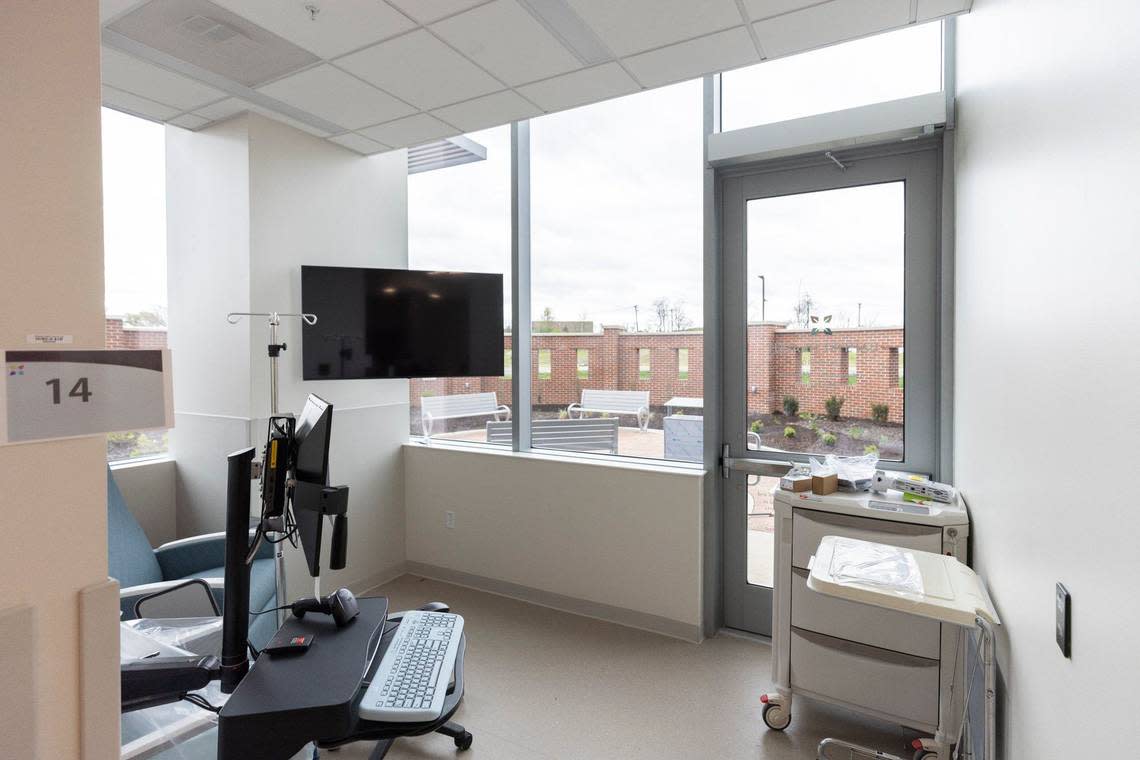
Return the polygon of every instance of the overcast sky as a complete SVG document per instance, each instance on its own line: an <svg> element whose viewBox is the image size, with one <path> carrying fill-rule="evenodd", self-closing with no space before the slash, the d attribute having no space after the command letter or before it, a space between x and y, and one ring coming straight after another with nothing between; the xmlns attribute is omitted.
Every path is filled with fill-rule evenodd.
<svg viewBox="0 0 1140 760"><path fill-rule="evenodd" d="M645 328L654 299L666 298L681 305L698 326L702 309L701 84L693 81L532 120L532 306L535 319L548 307L557 319L587 319L599 324L634 325L634 305L639 306L639 325ZM757 273L766 275L768 319L791 320L795 302L805 290L819 306L813 311L855 324L860 301L864 326L902 323L902 186L883 186L753 202L748 211L749 318L761 316ZM723 125L729 129L933 91L940 87L939 24L928 24L725 74ZM163 126L104 110L104 190L107 313L136 311L166 304ZM487 147L487 160L409 177L409 250L411 267L510 273L509 126L469 135Z"/></svg>

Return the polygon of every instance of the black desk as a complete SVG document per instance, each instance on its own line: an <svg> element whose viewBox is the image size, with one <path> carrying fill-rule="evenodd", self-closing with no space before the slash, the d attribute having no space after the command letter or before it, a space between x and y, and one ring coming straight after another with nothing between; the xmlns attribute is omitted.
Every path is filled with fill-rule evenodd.
<svg viewBox="0 0 1140 760"><path fill-rule="evenodd" d="M398 621L388 621L388 602L384 597L358 599L360 614L346 628L338 629L328 615L310 614L301 619L290 617L280 629L292 635L315 635L310 649L302 655L272 657L261 655L220 712L218 730L218 760L281 760L292 757L310 741L321 747L334 747L361 741L379 741L373 758L381 758L395 738L439 732L452 737L462 750L470 745L470 733L448 722L463 696L462 665L465 643L462 639L456 661L454 682L439 719L426 723L380 723L361 719L357 712L363 681L374 673L396 629Z"/></svg>

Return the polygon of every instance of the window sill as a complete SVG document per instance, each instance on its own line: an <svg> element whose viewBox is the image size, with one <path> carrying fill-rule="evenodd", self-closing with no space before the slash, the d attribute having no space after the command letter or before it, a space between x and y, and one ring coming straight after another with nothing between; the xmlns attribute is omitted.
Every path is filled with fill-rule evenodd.
<svg viewBox="0 0 1140 760"><path fill-rule="evenodd" d="M108 465L112 471L137 467L170 463L174 463L174 457L168 452L166 453L120 460L108 461Z"/></svg>
<svg viewBox="0 0 1140 760"><path fill-rule="evenodd" d="M412 438L403 446L419 450L439 450L457 453L475 454L578 465L605 467L689 477L702 477L707 473L702 465L688 462L673 462L613 455L535 450L524 452L515 452L503 446L482 443L434 440L430 444L424 438Z"/></svg>

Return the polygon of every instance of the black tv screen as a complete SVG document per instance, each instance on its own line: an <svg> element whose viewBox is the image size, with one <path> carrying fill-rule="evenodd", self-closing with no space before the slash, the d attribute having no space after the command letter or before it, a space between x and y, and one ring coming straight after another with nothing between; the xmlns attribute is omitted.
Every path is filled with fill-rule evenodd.
<svg viewBox="0 0 1140 760"><path fill-rule="evenodd" d="M503 275L499 274L313 266L302 266L302 311L317 315L316 325L303 325L303 376L305 380L488 376L504 375Z"/></svg>

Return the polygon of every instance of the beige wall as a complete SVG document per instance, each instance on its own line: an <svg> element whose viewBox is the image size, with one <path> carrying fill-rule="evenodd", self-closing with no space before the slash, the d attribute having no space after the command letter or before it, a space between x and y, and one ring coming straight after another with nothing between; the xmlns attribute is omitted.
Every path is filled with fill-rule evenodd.
<svg viewBox="0 0 1140 760"><path fill-rule="evenodd" d="M699 471L636 467L620 463L592 463L566 458L450 448L410 443L404 447L407 558L413 571L420 564L500 582L544 593L527 597L559 606L555 597L564 597L573 611L591 612L578 601L639 613L680 625L657 625L647 618L645 626L696 638L701 620L702 475ZM444 527L446 511L455 511L455 529Z"/></svg>
<svg viewBox="0 0 1140 760"><path fill-rule="evenodd" d="M98 3L93 0L16 0L6 3L0 33L0 239L0 347L20 348L29 332L74 334L76 347L103 347L103 267L100 163L100 109ZM85 620L80 615L80 590L106 581L105 443L98 436L71 441L0 447L0 513L4 518L0 571L0 604L7 608L27 605L31 613L0 615L6 621L0 673L23 673L19 680L6 678L0 692L0 733L5 757L79 758L81 744L93 753L113 751L117 744L117 678L99 686L99 700L85 701L81 686L81 635L106 646L83 649L95 669L116 667L114 605L96 605ZM31 660L31 667L12 667L15 659Z"/></svg>
<svg viewBox="0 0 1140 760"><path fill-rule="evenodd" d="M974 555L1004 622L1001 661L1002 758L1082 758L1105 754L1135 755L1140 734L1135 716L1140 610L1135 589L1139 519L1133 485L1139 424L1140 341L1136 335L1136 308L1140 283L1140 100L1139 4L1126 0L1078 4L1058 0L978 0L958 26L959 101L956 146L956 367L955 476L972 509ZM1059 580L1073 593L1073 655L1065 660L1054 641L1054 584ZM1090 478L1112 473L1113 487L1090 489Z"/></svg>

